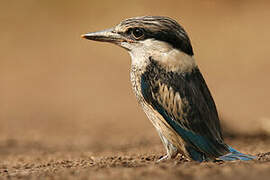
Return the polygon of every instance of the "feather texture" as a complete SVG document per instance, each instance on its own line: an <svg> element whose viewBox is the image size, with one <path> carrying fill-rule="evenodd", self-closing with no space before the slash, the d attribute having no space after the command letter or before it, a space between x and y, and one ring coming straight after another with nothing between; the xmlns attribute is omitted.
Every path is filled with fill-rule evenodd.
<svg viewBox="0 0 270 180"><path fill-rule="evenodd" d="M142 94L146 101L148 103L161 114L168 124L184 139L186 151L191 158L200 161L207 159L213 159L230 152L227 145L223 141L218 116L214 102L202 76L198 68L194 68L191 72L184 72L180 73L174 72L166 72L154 59L150 58L150 62L145 71L141 77L141 86Z"/></svg>
<svg viewBox="0 0 270 180"><path fill-rule="evenodd" d="M133 89L138 100L146 114L157 130L167 152L167 155L163 159L169 159L174 158L179 152L192 159L200 162L210 160L219 159L227 161L234 160L249 160L255 158L249 155L243 154L224 143L223 139L218 115L214 101L206 84L197 66L193 57L193 49L186 31L174 20L168 17L154 16L144 16L126 19L115 27L104 31L100 31L83 35L83 37L92 40L113 43L122 47L130 53L132 61L131 66L131 80Z"/></svg>

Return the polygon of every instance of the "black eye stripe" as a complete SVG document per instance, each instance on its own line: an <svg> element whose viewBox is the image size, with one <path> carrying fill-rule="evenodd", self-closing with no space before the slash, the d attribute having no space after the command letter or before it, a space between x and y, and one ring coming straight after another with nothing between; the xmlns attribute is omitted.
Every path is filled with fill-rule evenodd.
<svg viewBox="0 0 270 180"><path fill-rule="evenodd" d="M180 50L191 56L193 55L193 49L191 45L190 40L187 34L183 28L175 21L168 18L160 17L142 17L144 18L136 19L129 19L121 24L124 26L129 28L123 33L123 34L126 38L137 41L142 41L148 39L153 39L166 42L175 48ZM143 32L140 31L142 30Z"/></svg>

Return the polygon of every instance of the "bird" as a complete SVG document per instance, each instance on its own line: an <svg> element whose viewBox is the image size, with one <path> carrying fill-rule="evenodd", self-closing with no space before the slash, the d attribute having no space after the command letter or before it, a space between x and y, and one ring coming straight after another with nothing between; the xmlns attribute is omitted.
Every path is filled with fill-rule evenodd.
<svg viewBox="0 0 270 180"><path fill-rule="evenodd" d="M187 33L181 25L171 18L162 16L141 16L126 19L120 22L119 24L112 28L100 31L83 34L81 37L89 40L113 43L127 50L131 57L131 62L130 79L136 98L151 122L157 131L166 150L166 155L160 158L157 162L173 159L179 154L184 155L188 160L201 162L212 161L253 160L255 156L242 153L233 148L225 143L216 106L209 89L195 61L192 45Z"/></svg>

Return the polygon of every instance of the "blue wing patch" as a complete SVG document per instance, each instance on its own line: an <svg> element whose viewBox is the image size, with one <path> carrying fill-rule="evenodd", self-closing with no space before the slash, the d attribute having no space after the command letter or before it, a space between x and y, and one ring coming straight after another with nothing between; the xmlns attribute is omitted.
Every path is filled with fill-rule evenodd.
<svg viewBox="0 0 270 180"><path fill-rule="evenodd" d="M161 114L166 121L183 139L187 144L186 148L189 153L189 155L193 159L198 161L202 161L208 159L208 157L212 159L223 155L228 152L227 145L215 139L215 137L211 138L197 133L192 129L190 129L186 126L184 126L180 123L181 119L177 119L164 108L162 104L161 104L153 97L153 93L157 92L160 87L157 84L157 79L150 81L146 74L142 74L141 79L141 91L143 96L148 103ZM205 129L206 133L209 129ZM188 121L191 119L187 119ZM193 118L194 114L192 117ZM194 124L197 125L199 124Z"/></svg>
<svg viewBox="0 0 270 180"><path fill-rule="evenodd" d="M180 125L167 114L163 107L158 104L155 103L155 108L164 118L171 127L183 138L185 142L189 145L187 149L194 160L201 161L205 160L204 156L205 154L211 157L218 157L224 153L220 152L213 143L215 143L203 136L196 134L191 131L187 130ZM200 152L205 152L203 153L198 153ZM195 150L198 149L199 151Z"/></svg>
<svg viewBox="0 0 270 180"><path fill-rule="evenodd" d="M192 72L181 73L173 72L168 72L157 64L158 63L150 58L150 62L145 71L141 76L141 91L144 98L153 108L159 112L166 121L181 137L185 142L185 147L191 158L197 161L213 160L219 157L222 160L234 160L238 159L243 160L248 160L252 159L252 156L243 154L235 150L223 142L220 125L216 107L209 90L200 72L197 68L193 69ZM180 95L181 101L185 101L186 103L181 102L182 105L175 106L177 100L175 94Z"/></svg>

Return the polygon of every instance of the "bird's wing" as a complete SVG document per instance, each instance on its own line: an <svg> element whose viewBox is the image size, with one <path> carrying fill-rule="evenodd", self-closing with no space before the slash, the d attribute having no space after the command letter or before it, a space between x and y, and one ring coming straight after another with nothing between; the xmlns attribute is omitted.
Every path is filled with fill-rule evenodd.
<svg viewBox="0 0 270 180"><path fill-rule="evenodd" d="M213 157L218 157L228 151L227 146L223 141L216 107L209 90L198 68L195 68L190 72L181 73L177 72L168 72L157 64L152 62L151 64L147 66L146 70L141 77L141 87L143 96L148 103L156 110L160 113L167 122L185 141L190 146L191 146L197 150Z"/></svg>

